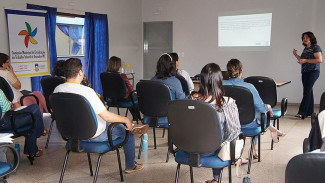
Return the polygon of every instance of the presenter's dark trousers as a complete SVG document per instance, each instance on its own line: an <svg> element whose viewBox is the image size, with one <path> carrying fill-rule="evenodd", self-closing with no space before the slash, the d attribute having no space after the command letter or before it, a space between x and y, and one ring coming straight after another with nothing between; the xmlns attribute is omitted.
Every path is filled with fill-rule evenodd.
<svg viewBox="0 0 325 183"><path fill-rule="evenodd" d="M303 97L301 102L300 105L298 114L302 115L304 117L311 116L314 111L314 106L313 87L314 83L315 83L319 76L320 72L314 70L314 71L302 73L303 94Z"/></svg>

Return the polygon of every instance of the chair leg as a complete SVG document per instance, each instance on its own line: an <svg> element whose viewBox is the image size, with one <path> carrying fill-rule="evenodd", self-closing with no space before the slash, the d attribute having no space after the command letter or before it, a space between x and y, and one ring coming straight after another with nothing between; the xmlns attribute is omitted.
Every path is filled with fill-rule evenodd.
<svg viewBox="0 0 325 183"><path fill-rule="evenodd" d="M163 132L162 138L164 138L165 134L165 129L164 127Z"/></svg>
<svg viewBox="0 0 325 183"><path fill-rule="evenodd" d="M93 176L93 173L91 160L90 153L87 153L88 160L90 172L90 175Z"/></svg>
<svg viewBox="0 0 325 183"><path fill-rule="evenodd" d="M191 183L194 183L193 174L193 169L191 165L190 168L190 173Z"/></svg>
<svg viewBox="0 0 325 183"><path fill-rule="evenodd" d="M175 179L175 183L178 183L179 173L181 164L179 163L178 163L176 171Z"/></svg>
<svg viewBox="0 0 325 183"><path fill-rule="evenodd" d="M140 145L138 155L138 159L140 159L141 155L142 148L143 142L143 135L141 135L140 138Z"/></svg>
<svg viewBox="0 0 325 183"><path fill-rule="evenodd" d="M250 174L251 163L253 154L253 142L255 137L256 136L252 137L250 150L249 157L248 169L247 174Z"/></svg>
<svg viewBox="0 0 325 183"><path fill-rule="evenodd" d="M49 131L46 143L45 148L46 150L48 147L48 146L50 138L52 132L53 122L54 124L54 119L52 119Z"/></svg>
<svg viewBox="0 0 325 183"><path fill-rule="evenodd" d="M62 169L59 183L62 183L64 174L65 172L65 170L68 158L70 151L71 150L67 150L65 157L64 162Z"/></svg>
<svg viewBox="0 0 325 183"><path fill-rule="evenodd" d="M119 107L117 107L118 115L120 115Z"/></svg>
<svg viewBox="0 0 325 183"><path fill-rule="evenodd" d="M261 139L259 134L258 136L258 162L260 162L261 152Z"/></svg>
<svg viewBox="0 0 325 183"><path fill-rule="evenodd" d="M121 182L123 182L124 181L122 169L121 160L120 155L118 147L116 150L118 159L119 170L120 174Z"/></svg>
<svg viewBox="0 0 325 183"><path fill-rule="evenodd" d="M167 151L166 163L168 163L169 159L169 155L170 153L168 148Z"/></svg>
<svg viewBox="0 0 325 183"><path fill-rule="evenodd" d="M126 110L125 117L127 117L128 113L128 112L129 111L127 107Z"/></svg>
<svg viewBox="0 0 325 183"><path fill-rule="evenodd" d="M154 142L154 149L158 148L156 146L156 137L155 128L153 128Z"/></svg>
<svg viewBox="0 0 325 183"><path fill-rule="evenodd" d="M96 183L99 170L101 159L103 154L100 154L98 158L96 169L94 178L93 183Z"/></svg>
<svg viewBox="0 0 325 183"><path fill-rule="evenodd" d="M272 138L271 143L271 150L273 150L274 142ZM275 119L273 122L273 126L275 126Z"/></svg>
<svg viewBox="0 0 325 183"><path fill-rule="evenodd" d="M229 164L228 169L229 179L229 183L232 183L232 175L231 168L231 164ZM221 183L221 181L219 182Z"/></svg>

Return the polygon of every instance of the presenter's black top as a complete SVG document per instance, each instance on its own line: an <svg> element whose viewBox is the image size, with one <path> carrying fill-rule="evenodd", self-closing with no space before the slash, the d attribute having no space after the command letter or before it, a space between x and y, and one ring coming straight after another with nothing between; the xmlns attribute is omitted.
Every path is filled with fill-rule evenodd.
<svg viewBox="0 0 325 183"><path fill-rule="evenodd" d="M315 59L314 54L314 53L321 52L323 52L322 51L319 45L315 44L313 44L309 47L305 47L301 55L301 59ZM320 71L320 63L312 64L314 63L303 63L301 66L301 73L310 72L316 70Z"/></svg>

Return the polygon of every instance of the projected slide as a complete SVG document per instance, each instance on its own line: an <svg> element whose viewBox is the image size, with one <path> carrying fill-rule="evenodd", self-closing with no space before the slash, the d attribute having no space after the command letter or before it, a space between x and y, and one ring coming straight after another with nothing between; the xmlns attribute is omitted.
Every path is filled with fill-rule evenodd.
<svg viewBox="0 0 325 183"><path fill-rule="evenodd" d="M256 47L257 46L270 46L271 35L272 13L266 13L262 14L239 15L229 16L218 16L218 47L243 47L248 46L248 47L252 46Z"/></svg>

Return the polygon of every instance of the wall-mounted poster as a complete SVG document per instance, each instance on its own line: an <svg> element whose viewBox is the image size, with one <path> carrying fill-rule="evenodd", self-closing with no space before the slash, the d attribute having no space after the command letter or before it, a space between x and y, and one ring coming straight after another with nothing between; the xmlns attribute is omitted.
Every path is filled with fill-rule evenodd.
<svg viewBox="0 0 325 183"><path fill-rule="evenodd" d="M49 75L50 73L49 60L48 41L46 25L46 17L44 12L40 12L21 10L13 10L5 9L7 20L9 41L10 55L11 64L16 74L20 77L32 76Z"/></svg>

